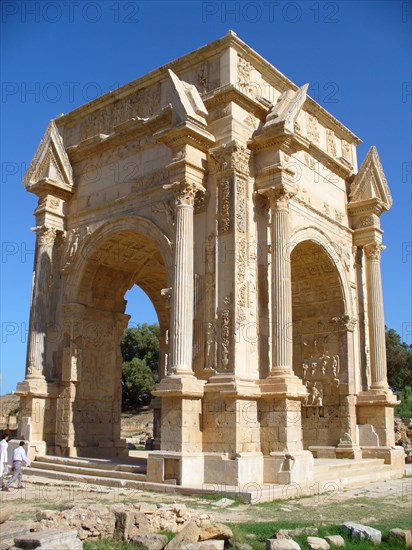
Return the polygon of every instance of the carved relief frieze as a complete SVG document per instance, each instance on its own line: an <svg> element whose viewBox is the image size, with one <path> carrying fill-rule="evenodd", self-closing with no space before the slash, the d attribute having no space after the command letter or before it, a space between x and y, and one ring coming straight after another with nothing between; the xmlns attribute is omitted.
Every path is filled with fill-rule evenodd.
<svg viewBox="0 0 412 550"><path fill-rule="evenodd" d="M246 183L244 179L238 178L236 184L236 190L237 194L236 201L236 230L241 233L247 233L247 221L246 198Z"/></svg>
<svg viewBox="0 0 412 550"><path fill-rule="evenodd" d="M308 114L307 117L307 138L311 141L316 144L319 144L319 138L320 140L319 131L319 126L317 118L315 116Z"/></svg>
<svg viewBox="0 0 412 550"><path fill-rule="evenodd" d="M254 130L256 130L257 127L256 118L254 117L250 114L249 113L245 119L244 118L244 123L248 126Z"/></svg>
<svg viewBox="0 0 412 550"><path fill-rule="evenodd" d="M119 100L88 115L83 119L80 129L80 139L81 141L99 134L109 134L113 131L114 127L126 121L135 117L147 118L151 116L160 108L161 88L160 81L152 86L138 90L127 97Z"/></svg>
<svg viewBox="0 0 412 550"><path fill-rule="evenodd" d="M311 169L315 169L316 165L316 161L315 160L312 156L305 152L304 155L305 164Z"/></svg>
<svg viewBox="0 0 412 550"><path fill-rule="evenodd" d="M67 232L66 239L66 250L63 256L63 272L69 269L75 256L79 246L80 242L87 238L91 233L90 227L86 225L87 226L80 226L72 229Z"/></svg>
<svg viewBox="0 0 412 550"><path fill-rule="evenodd" d="M237 63L238 71L238 81L240 89L246 93L251 92L251 85L250 87L251 79L251 73L253 69L253 65L247 61L242 57L238 54L238 65Z"/></svg>
<svg viewBox="0 0 412 550"><path fill-rule="evenodd" d="M196 79L197 88L201 94L202 94L208 91L209 87L209 67L208 63L204 62L199 68L197 72Z"/></svg>
<svg viewBox="0 0 412 550"><path fill-rule="evenodd" d="M206 324L206 350L205 365L205 369L210 370L216 371L217 359L217 344L216 329L216 325L215 321L208 321Z"/></svg>
<svg viewBox="0 0 412 550"><path fill-rule="evenodd" d="M335 136L334 131L330 129L326 129L326 135L327 153L333 157L336 157L336 149Z"/></svg>
<svg viewBox="0 0 412 550"><path fill-rule="evenodd" d="M337 223L342 223L344 216L344 214L338 210L336 208L335 211L335 221L339 222Z"/></svg>
<svg viewBox="0 0 412 550"><path fill-rule="evenodd" d="M230 206L231 192L231 183L228 178L220 179L219 186L219 205L220 209L219 226L219 230L220 234L228 233L231 228L231 210Z"/></svg>
<svg viewBox="0 0 412 550"><path fill-rule="evenodd" d="M173 234L173 230L175 221L175 214L174 210L173 201L163 201L152 206L152 212L154 215L158 214L163 217L164 221L166 225L167 231L169 234Z"/></svg>
<svg viewBox="0 0 412 550"><path fill-rule="evenodd" d="M168 169L164 169L146 175L134 181L131 181L131 190L136 193L143 193L157 187L162 187L168 182L170 177Z"/></svg>
<svg viewBox="0 0 412 550"><path fill-rule="evenodd" d="M221 347L220 360L220 370L223 372L228 372L232 370L231 360L230 356L231 348L231 321L232 313L230 309L225 309L221 311L221 339L220 343Z"/></svg>
<svg viewBox="0 0 412 550"><path fill-rule="evenodd" d="M236 280L237 286L237 305L241 307L248 307L248 293L247 280L246 273L247 275L248 257L248 248L247 241L245 237L241 237L238 241L237 246Z"/></svg>
<svg viewBox="0 0 412 550"><path fill-rule="evenodd" d="M352 163L351 146L350 145L346 140L342 140L341 142L342 152L342 158L348 162L349 164L353 164Z"/></svg>
<svg viewBox="0 0 412 550"><path fill-rule="evenodd" d="M206 295L206 313L208 319L214 319L215 315L215 288L216 266L216 252L215 235L212 231L208 237L206 245L205 255L206 259L206 272L205 287Z"/></svg>

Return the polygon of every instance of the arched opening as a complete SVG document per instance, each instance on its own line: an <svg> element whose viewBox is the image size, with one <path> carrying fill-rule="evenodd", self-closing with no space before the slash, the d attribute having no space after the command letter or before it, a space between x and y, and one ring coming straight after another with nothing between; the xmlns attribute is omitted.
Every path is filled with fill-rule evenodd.
<svg viewBox="0 0 412 550"><path fill-rule="evenodd" d="M169 327L169 313L166 299L162 290L169 287L168 258L164 258L154 240L142 232L129 230L108 231L84 244L80 252L83 258L77 277L77 283L72 290L72 302L65 305L66 321L66 348L71 366L71 376L76 382L75 396L71 395L71 422L67 422L61 431L63 438L60 443L61 453L82 456L115 456L127 454L126 443L121 436L121 389L122 357L120 347L120 339L131 318L125 313L127 301L124 296L134 285L138 285L146 294L152 303L159 322L161 335L166 333ZM68 407L64 399L60 399L60 407ZM160 368L160 378L164 370L164 358ZM163 345L162 354L166 353Z"/></svg>
<svg viewBox="0 0 412 550"><path fill-rule="evenodd" d="M127 327L123 333L120 343L122 358L122 409L121 432L122 438L126 439L128 449L151 448L154 438L158 439L158 433L154 434L153 427L154 408L151 404L154 387L161 377L160 365L164 363L164 349L160 354L160 329L157 314L149 297L137 284L125 293L127 303L126 312L130 317ZM154 404L156 409L157 399Z"/></svg>
<svg viewBox="0 0 412 550"><path fill-rule="evenodd" d="M293 341L293 366L295 374L302 379L308 390L308 396L303 403L302 412L302 421L304 445L306 449L312 446L336 446L344 433L351 430L347 425L348 417L346 412L348 389L348 349L345 343L346 332L342 328L342 321L345 315L345 306L343 290L338 271L330 255L318 244L312 241L303 241L292 250L291 258Z"/></svg>

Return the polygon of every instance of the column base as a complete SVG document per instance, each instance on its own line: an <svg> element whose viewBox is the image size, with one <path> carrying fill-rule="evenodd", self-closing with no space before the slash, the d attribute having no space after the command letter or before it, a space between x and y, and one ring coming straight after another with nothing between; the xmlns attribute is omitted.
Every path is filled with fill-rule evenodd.
<svg viewBox="0 0 412 550"><path fill-rule="evenodd" d="M304 399L308 394L307 389L303 384L301 379L293 374L285 376L269 376L265 379L259 382L259 383L263 397L276 396L294 397Z"/></svg>
<svg viewBox="0 0 412 550"><path fill-rule="evenodd" d="M172 396L198 397L202 397L204 392L204 387L207 381L198 379L193 375L189 374L187 375L170 375L162 379L160 383L156 387L155 391L152 392L153 395L161 397Z"/></svg>
<svg viewBox="0 0 412 550"><path fill-rule="evenodd" d="M261 485L263 482L263 454L260 452L242 452L231 455L228 453L222 453L204 452L204 483L217 484L227 486L231 486L242 487L248 484L253 483Z"/></svg>
<svg viewBox="0 0 412 550"><path fill-rule="evenodd" d="M21 382L17 383L16 390L14 393L21 396L34 395L38 397L49 397L49 385L44 378L28 378Z"/></svg>
<svg viewBox="0 0 412 550"><path fill-rule="evenodd" d="M166 451L156 451L149 453L147 461L147 480L148 482L178 485L189 487L202 487L204 480L204 456L202 452L189 453Z"/></svg>
<svg viewBox="0 0 412 550"><path fill-rule="evenodd" d="M357 425L371 425L378 436L378 442L379 446L388 446L390 447L395 445L394 426L394 408L399 402L396 397L390 389L370 389L360 393L357 398L356 408L357 420Z"/></svg>
<svg viewBox="0 0 412 550"><path fill-rule="evenodd" d="M280 452L271 452L269 456L264 456L264 482L282 484L286 485L292 483L305 484L314 480L314 459L310 450L290 453Z"/></svg>

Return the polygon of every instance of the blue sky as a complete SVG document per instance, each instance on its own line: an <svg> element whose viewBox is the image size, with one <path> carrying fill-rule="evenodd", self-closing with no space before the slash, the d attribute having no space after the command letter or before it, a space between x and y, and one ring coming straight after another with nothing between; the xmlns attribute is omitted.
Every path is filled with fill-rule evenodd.
<svg viewBox="0 0 412 550"><path fill-rule="evenodd" d="M12 390L24 377L33 258L34 236L31 232L36 198L24 190L21 180L50 119L146 73L223 35L230 29L298 85L310 82L309 94L364 141L358 148L358 157L361 162L372 144L377 147L394 199L394 206L381 218L387 250L381 255L386 324L397 330L408 343L412 343L411 266L412 262L411 187L412 182L411 127L412 86L411 57L412 1L323 2L313 1L215 2L73 1L22 1L3 0L1 7L1 264L2 394ZM153 322L156 318L149 302L134 291L127 307L135 322Z"/></svg>

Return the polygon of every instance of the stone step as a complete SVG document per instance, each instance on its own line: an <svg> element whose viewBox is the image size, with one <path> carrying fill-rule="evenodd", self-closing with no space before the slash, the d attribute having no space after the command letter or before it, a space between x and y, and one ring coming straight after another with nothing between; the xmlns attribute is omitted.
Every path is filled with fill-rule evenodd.
<svg viewBox="0 0 412 550"><path fill-rule="evenodd" d="M31 463L32 472L39 469L43 471L45 470L59 472L78 474L83 476L87 476L111 478L118 478L137 481L146 481L146 473L135 473L118 469L109 469L86 467L74 464L65 464L49 461L36 460Z"/></svg>
<svg viewBox="0 0 412 550"><path fill-rule="evenodd" d="M138 489L143 489L145 483L146 477L141 474L136 474L142 479L125 479L123 474L118 475L117 477L105 476L100 473L97 475L89 469L86 474L82 474L65 470L54 470L50 468L50 464L48 463L47 468L33 467L24 469L24 476L39 477L51 479L58 481L75 481L79 483L86 483L89 485L101 485L111 487L124 487ZM114 472L106 472L111 474Z"/></svg>
<svg viewBox="0 0 412 550"><path fill-rule="evenodd" d="M44 455L36 457L36 462L59 464L63 465L74 466L96 470L109 470L134 473L146 473L146 460L139 458L117 460L75 457L65 457L49 455Z"/></svg>
<svg viewBox="0 0 412 550"><path fill-rule="evenodd" d="M314 464L315 477L318 474L329 473L332 475L336 475L341 473L345 473L350 475L365 472L369 472L384 466L384 459L376 458L378 459L315 459Z"/></svg>

